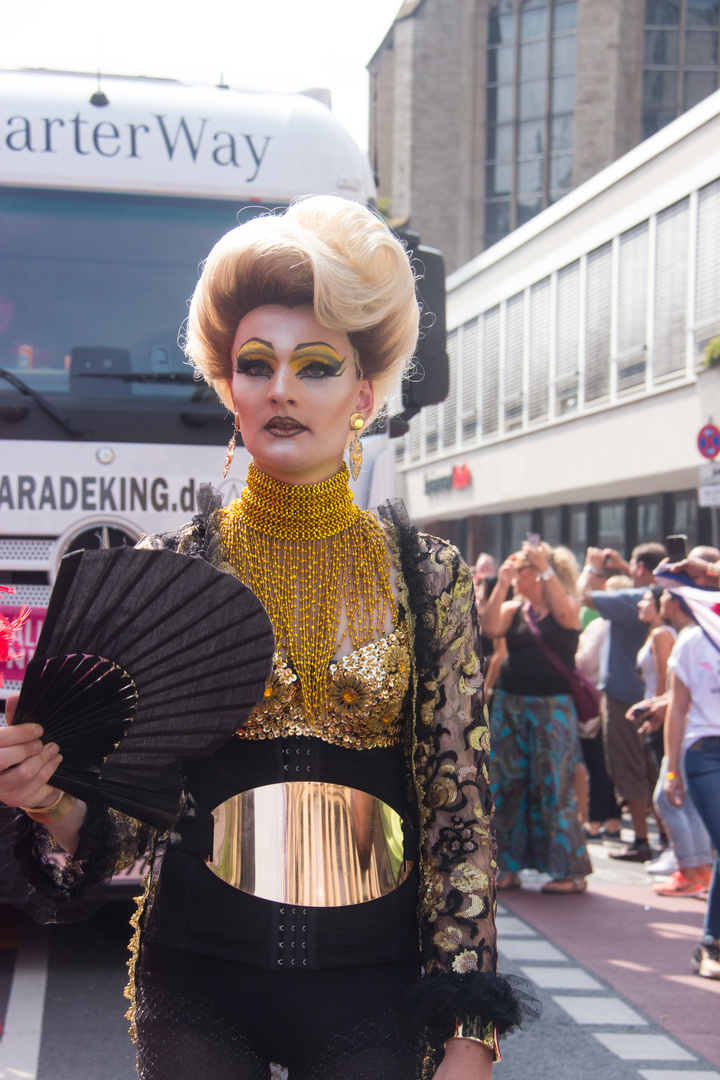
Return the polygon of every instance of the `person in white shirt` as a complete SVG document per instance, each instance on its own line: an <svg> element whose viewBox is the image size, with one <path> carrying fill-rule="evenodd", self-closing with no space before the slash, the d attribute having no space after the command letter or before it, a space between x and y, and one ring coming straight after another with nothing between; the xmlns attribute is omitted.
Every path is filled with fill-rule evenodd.
<svg viewBox="0 0 720 1080"><path fill-rule="evenodd" d="M699 625L685 630L680 636L669 659L670 677L669 700L665 724L665 748L667 759L664 787L668 799L677 806L682 805L685 794L685 785L711 837L716 854L710 886L699 958L699 973L702 977L720 979L720 878L718 863L720 848L720 649Z"/></svg>

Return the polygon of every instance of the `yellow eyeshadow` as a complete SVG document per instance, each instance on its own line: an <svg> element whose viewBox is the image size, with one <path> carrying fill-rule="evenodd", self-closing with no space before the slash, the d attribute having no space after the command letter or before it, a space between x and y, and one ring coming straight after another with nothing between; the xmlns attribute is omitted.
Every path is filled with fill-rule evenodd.
<svg viewBox="0 0 720 1080"><path fill-rule="evenodd" d="M313 345L295 350L291 356L289 362L291 369L296 374L301 373L309 364L320 363L328 367L333 374L338 374L343 370L345 361L332 347L328 346Z"/></svg>

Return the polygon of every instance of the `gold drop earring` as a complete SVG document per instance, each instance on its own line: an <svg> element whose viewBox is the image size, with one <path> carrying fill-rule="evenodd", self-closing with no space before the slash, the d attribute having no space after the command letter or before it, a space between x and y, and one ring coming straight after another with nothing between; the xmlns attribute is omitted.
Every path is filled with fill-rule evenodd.
<svg viewBox="0 0 720 1080"><path fill-rule="evenodd" d="M363 427L365 422L363 415L358 412L354 412L350 419L350 427L355 433L354 437L349 446L349 466L351 474L353 480L357 480L361 469L363 452L360 440L359 433Z"/></svg>
<svg viewBox="0 0 720 1080"><path fill-rule="evenodd" d="M235 426L230 440L228 444L227 452L223 470L223 479L227 477L229 471L232 463L235 450L237 437L240 433L239 424L239 415L237 411L235 413Z"/></svg>

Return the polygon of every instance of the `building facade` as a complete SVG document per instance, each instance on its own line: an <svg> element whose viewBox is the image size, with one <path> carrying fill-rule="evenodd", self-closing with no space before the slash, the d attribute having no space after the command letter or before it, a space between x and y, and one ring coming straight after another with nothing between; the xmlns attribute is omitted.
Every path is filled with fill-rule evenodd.
<svg viewBox="0 0 720 1080"><path fill-rule="evenodd" d="M717 511L698 506L699 431L710 419L720 426L720 368L703 367L705 346L720 334L720 92L716 92L467 264L448 278L448 343L451 389L443 404L421 410L395 448L400 489L413 519L433 532L450 537L470 560L484 549L501 558L518 548L527 531L538 532L551 543L566 542L581 559L587 543L629 551L635 543L677 532L687 533L690 543L718 543Z"/></svg>
<svg viewBox="0 0 720 1080"><path fill-rule="evenodd" d="M718 37L720 30L720 0L404 0L395 21L370 63L370 154L377 176L379 197L393 222L409 224L427 244L441 248L451 272L542 211L714 91L719 85Z"/></svg>

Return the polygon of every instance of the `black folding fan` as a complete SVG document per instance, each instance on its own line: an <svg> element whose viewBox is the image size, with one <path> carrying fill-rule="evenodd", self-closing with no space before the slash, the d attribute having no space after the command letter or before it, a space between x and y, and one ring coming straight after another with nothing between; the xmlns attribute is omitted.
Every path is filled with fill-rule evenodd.
<svg viewBox="0 0 720 1080"><path fill-rule="evenodd" d="M274 640L269 618L255 594L232 575L219 571L201 559L164 550L148 551L125 548L73 552L62 560L35 655L28 666L13 723L36 722L43 726L43 742L56 741L64 758L50 783L83 799L97 799L158 828L171 827L179 811L182 762L214 753L245 721L260 698L271 669Z"/></svg>

